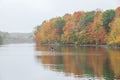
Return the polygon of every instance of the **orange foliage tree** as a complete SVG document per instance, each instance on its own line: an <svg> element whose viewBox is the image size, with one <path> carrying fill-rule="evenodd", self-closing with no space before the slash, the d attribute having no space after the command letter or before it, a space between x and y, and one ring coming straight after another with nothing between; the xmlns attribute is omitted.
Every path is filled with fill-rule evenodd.
<svg viewBox="0 0 120 80"><path fill-rule="evenodd" d="M119 29L119 25L120 11L120 7L119 7L115 10L117 11L111 10L107 10L103 12L101 10L86 12L81 11L75 12L72 14L66 14L62 17L58 17L48 20L50 21L45 21L39 26L37 26L34 33L36 34L34 35L36 44L40 44L43 43L47 44L56 43L60 43L69 44L67 43L76 44L97 44L95 45L102 44L107 44L105 43L112 44L119 44L119 36L118 38L119 32L117 29ZM112 40L114 39L112 39L114 35L112 34L116 33L116 39L118 42L116 43L117 42Z"/></svg>

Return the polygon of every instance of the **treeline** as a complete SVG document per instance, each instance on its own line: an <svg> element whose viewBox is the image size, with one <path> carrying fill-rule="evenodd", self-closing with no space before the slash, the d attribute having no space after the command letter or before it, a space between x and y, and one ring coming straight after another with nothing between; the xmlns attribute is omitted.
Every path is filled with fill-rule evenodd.
<svg viewBox="0 0 120 80"><path fill-rule="evenodd" d="M0 45L3 44L4 44L5 39L9 37L9 33L8 32L4 32L0 31Z"/></svg>
<svg viewBox="0 0 120 80"><path fill-rule="evenodd" d="M2 43L3 39L0 33L0 46Z"/></svg>
<svg viewBox="0 0 120 80"><path fill-rule="evenodd" d="M87 12L81 11L75 12L72 14L66 14L62 17L57 17L52 19L48 21L43 21L42 25L36 26L35 31L34 30L36 44L48 44L55 43L72 44L92 44L99 45L104 44L116 46L120 46L120 7L119 7L114 10L112 9L104 11L98 9L95 11L91 11Z"/></svg>
<svg viewBox="0 0 120 80"><path fill-rule="evenodd" d="M4 44L17 43L33 43L34 39L33 41L33 33L12 33L4 32L0 31L0 44Z"/></svg>

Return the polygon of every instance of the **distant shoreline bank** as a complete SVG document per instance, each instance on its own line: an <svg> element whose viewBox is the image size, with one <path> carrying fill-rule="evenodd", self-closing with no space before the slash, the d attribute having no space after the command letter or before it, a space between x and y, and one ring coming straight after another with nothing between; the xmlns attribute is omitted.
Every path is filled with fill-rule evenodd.
<svg viewBox="0 0 120 80"><path fill-rule="evenodd" d="M48 46L72 46L85 47L93 47L106 48L119 49L120 49L120 47L116 46L109 46L105 44L95 45L97 44L58 44L60 43L54 44L49 44L45 43L43 44L37 44L37 46L43 45L44 46L45 45L46 46L50 45Z"/></svg>

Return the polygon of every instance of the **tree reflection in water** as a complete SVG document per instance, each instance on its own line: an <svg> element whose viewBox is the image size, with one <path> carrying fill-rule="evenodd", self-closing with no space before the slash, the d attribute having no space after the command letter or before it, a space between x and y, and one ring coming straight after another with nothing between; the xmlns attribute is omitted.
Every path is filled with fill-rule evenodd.
<svg viewBox="0 0 120 80"><path fill-rule="evenodd" d="M111 50L103 48L87 47L64 47L66 46L58 47L57 46L56 51L52 52L49 51L49 47L45 46L40 46L35 48L37 49L35 50L40 51L41 54L36 56L38 60L42 63L44 67L49 68L51 70L59 72L64 72L66 76L83 77L96 78L102 80L104 78L105 80L109 80L120 79L120 50Z"/></svg>

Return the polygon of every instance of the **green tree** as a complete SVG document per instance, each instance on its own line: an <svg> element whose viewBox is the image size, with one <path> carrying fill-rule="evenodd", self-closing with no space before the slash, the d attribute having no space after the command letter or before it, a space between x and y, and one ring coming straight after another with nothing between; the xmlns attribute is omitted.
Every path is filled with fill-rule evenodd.
<svg viewBox="0 0 120 80"><path fill-rule="evenodd" d="M88 31L84 30L80 32L79 33L77 39L78 39L77 42L77 44L87 44L88 43L88 39L87 32Z"/></svg>
<svg viewBox="0 0 120 80"><path fill-rule="evenodd" d="M60 18L58 18L54 24L53 26L59 30L59 34L62 34L63 32L63 27L64 27L66 22L65 21L64 19Z"/></svg>
<svg viewBox="0 0 120 80"><path fill-rule="evenodd" d="M103 14L103 25L105 28L105 30L107 33L110 32L110 28L109 23L112 22L115 16L115 11L113 10L106 10Z"/></svg>
<svg viewBox="0 0 120 80"><path fill-rule="evenodd" d="M80 24L84 26L87 26L88 24L93 22L94 21L95 11L90 11L92 12L86 12L82 20L80 20Z"/></svg>

